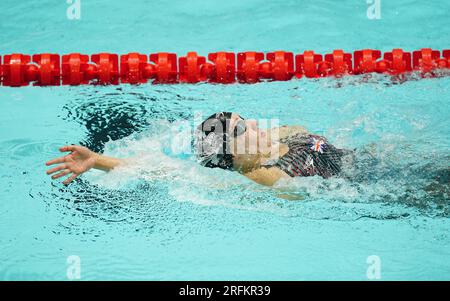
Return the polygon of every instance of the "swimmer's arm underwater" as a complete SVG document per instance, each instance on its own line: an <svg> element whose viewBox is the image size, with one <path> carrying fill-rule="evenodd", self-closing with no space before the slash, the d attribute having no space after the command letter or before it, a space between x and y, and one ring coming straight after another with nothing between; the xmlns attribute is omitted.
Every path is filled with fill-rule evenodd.
<svg viewBox="0 0 450 301"><path fill-rule="evenodd" d="M54 174L51 179L55 179L71 174L67 179L62 182L66 185L71 182L78 176L92 168L106 171L110 171L115 167L123 163L125 161L117 158L109 157L94 152L85 147L81 146L70 145L68 146L64 146L59 149L62 152L70 152L70 154L46 162L47 166L57 164L57 166L52 168L47 171L47 175Z"/></svg>

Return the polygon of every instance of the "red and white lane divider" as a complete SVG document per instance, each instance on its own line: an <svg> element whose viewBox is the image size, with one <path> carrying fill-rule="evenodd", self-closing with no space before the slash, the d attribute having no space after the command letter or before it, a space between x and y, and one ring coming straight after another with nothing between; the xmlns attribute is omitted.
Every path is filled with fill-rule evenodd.
<svg viewBox="0 0 450 301"><path fill-rule="evenodd" d="M75 53L61 55L49 53L30 55L16 53L0 56L0 85L14 87L26 86L32 83L36 86L80 85L85 84L117 85L121 83L140 84L150 81L156 84L195 83L204 82L228 84L237 82L242 83L254 83L264 80L284 81L300 77L314 78L334 76L338 77L371 73L381 73L395 76L416 71L429 77L434 76L437 70L450 69L450 50L441 51L425 48L411 52L406 52L401 49L394 49L383 54L379 50L365 49L347 53L342 50L335 50L331 53L323 55L308 51L295 55L291 52L279 51L266 53L258 52L242 52L238 53L224 52L209 53L207 57L199 56L195 51L179 58L173 53L154 53L149 55L137 53L130 53L122 55L103 53L90 55Z"/></svg>

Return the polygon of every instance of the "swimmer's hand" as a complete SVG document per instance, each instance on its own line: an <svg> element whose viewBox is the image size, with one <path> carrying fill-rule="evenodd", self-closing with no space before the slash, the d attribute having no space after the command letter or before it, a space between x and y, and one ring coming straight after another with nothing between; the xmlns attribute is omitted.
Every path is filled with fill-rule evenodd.
<svg viewBox="0 0 450 301"><path fill-rule="evenodd" d="M70 146L64 146L59 149L62 152L71 152L68 155L45 162L47 166L57 164L59 165L47 171L47 175L54 174L51 179L55 179L71 174L62 184L68 185L71 182L78 176L86 172L92 168L99 169L105 171L109 171L123 162L123 160L98 154L82 146L68 145Z"/></svg>
<svg viewBox="0 0 450 301"><path fill-rule="evenodd" d="M59 149L62 152L70 152L70 154L46 162L47 166L58 164L57 166L50 169L46 172L48 175L53 174L51 178L56 179L71 174L67 179L63 181L63 184L67 185L71 182L78 176L83 173L89 170L95 166L97 160L98 154L94 152L83 146L78 146L70 145L68 146L64 146Z"/></svg>

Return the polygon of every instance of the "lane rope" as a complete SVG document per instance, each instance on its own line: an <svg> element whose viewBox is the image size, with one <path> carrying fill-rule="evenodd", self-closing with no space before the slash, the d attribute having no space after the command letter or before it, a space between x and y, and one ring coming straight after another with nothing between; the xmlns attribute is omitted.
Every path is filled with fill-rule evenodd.
<svg viewBox="0 0 450 301"><path fill-rule="evenodd" d="M178 58L176 54L163 52L150 54L130 53L121 55L109 53L87 54L74 53L62 55L48 53L29 55L16 53L0 56L0 78L2 86L17 87L32 85L37 86L82 85L86 84L117 85L122 83L133 84L141 84L149 82L156 84L195 83L204 82L225 84L238 83L256 83L262 81L285 81L294 78L302 78L339 77L372 73L380 73L395 76L416 72L425 77L435 77L438 70L450 69L450 50L439 51L427 48L411 52L406 52L399 48L383 54L378 50L369 49L359 50L349 53L342 50L335 50L331 53L323 55L309 50L295 56L293 52L277 51L265 53L261 52L221 52L209 53L207 57L198 55L195 51Z"/></svg>

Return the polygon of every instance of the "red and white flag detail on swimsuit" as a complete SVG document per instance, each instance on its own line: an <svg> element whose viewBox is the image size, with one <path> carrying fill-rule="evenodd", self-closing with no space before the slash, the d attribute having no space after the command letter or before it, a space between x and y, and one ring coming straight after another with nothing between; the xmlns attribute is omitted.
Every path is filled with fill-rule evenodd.
<svg viewBox="0 0 450 301"><path fill-rule="evenodd" d="M317 139L313 137L312 143L311 150L314 150L316 152L323 153L323 149L325 145L325 142L323 140L319 139Z"/></svg>

